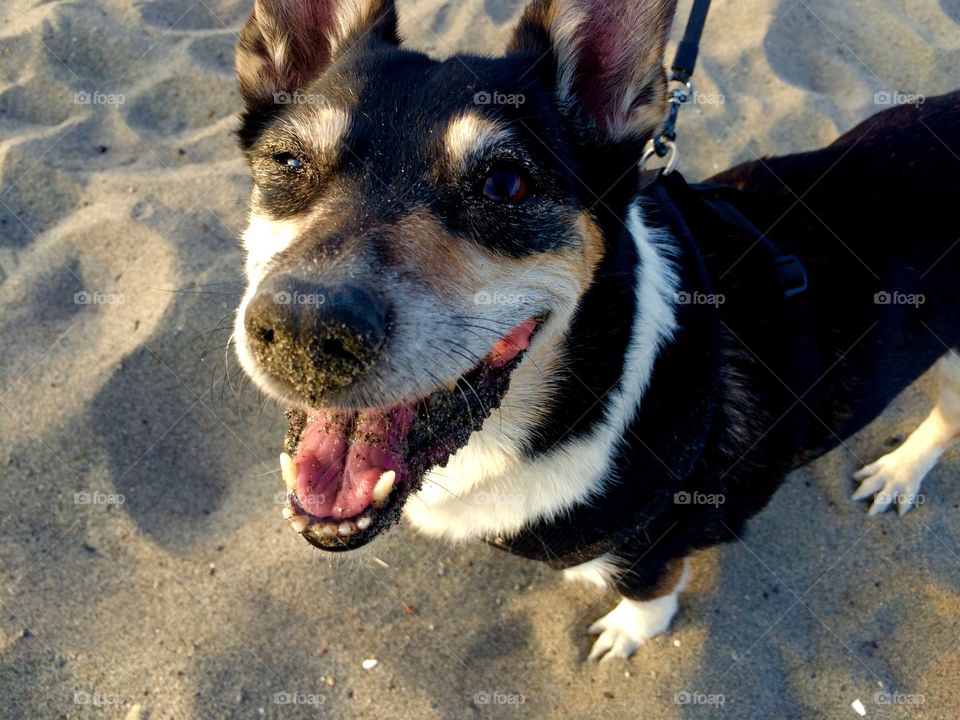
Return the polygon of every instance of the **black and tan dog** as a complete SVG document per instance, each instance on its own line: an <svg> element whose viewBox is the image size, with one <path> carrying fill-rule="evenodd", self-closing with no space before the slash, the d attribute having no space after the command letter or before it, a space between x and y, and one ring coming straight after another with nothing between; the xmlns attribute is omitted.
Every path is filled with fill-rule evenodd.
<svg viewBox="0 0 960 720"><path fill-rule="evenodd" d="M237 70L246 107L239 136L255 180L250 224L244 235L249 286L237 315L236 342L242 365L260 387L293 407L282 468L291 495L284 513L297 532L324 550L348 550L364 544L404 514L421 532L451 540L482 539L564 569L568 576L615 588L624 599L591 629L600 634L589 657L626 656L669 625L686 579L685 558L696 549L730 540L767 501L788 472L861 428L939 358L943 391L933 412L902 446L860 471L855 499L873 497L872 512L912 506L923 478L960 429L960 248L960 218L954 206L960 174L960 98L957 94L877 115L823 150L739 166L716 179L740 189L689 188L674 174L638 190L638 158L666 115L667 87L662 58L675 0L536 0L524 15L503 58L458 55L440 62L401 47L390 0L258 0L237 49Z"/></svg>

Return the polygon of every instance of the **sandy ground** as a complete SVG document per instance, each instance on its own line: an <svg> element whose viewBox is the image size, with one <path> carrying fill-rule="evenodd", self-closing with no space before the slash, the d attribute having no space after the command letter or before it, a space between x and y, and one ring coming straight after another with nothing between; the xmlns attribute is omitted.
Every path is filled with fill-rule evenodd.
<svg viewBox="0 0 960 720"><path fill-rule="evenodd" d="M240 290L238 236L250 182L231 137L239 102L232 80L232 45L252 0L47 0L8 0L0 9L0 465L4 467L0 524L0 717L671 718L856 718L850 703L859 697L870 718L960 718L960 455L955 448L926 480L924 506L907 516L870 519L849 499L851 471L906 435L929 408L929 377L910 388L882 418L842 449L795 474L741 542L701 554L672 632L648 644L631 662L585 665L588 623L611 607L614 598L563 584L555 573L480 545L448 547L401 529L350 561L332 563L290 532L278 513L276 456L284 429L280 411L225 374L226 327ZM682 117L683 170L698 179L746 158L818 147L880 108L874 94L892 91L930 95L954 89L960 76L960 4L955 0L755 0L716 0L696 81L704 98ZM520 12L519 0L401 2L402 29L413 45L443 56L459 49L497 51Z"/></svg>

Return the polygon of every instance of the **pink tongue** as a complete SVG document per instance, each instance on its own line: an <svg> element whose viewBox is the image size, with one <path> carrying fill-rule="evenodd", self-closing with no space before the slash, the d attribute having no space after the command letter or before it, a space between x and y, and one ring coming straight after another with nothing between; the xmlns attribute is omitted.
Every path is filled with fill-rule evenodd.
<svg viewBox="0 0 960 720"><path fill-rule="evenodd" d="M301 436L300 446L294 459L299 467L295 493L301 507L312 515L324 519L340 520L355 517L371 506L373 489L384 471L395 470L398 485L410 480L405 458L406 439L416 414L414 403L383 410L348 411L331 409L311 410ZM537 322L531 319L521 323L505 336L496 342L487 358L490 367L499 368L509 363L529 346Z"/></svg>
<svg viewBox="0 0 960 720"><path fill-rule="evenodd" d="M310 514L318 517L339 520L357 516L371 505L373 489L384 470L396 470L398 483L406 478L404 459L405 439L414 418L414 407L404 405L387 410L361 411L315 410L310 413L295 460L299 468L295 493L299 504Z"/></svg>
<svg viewBox="0 0 960 720"><path fill-rule="evenodd" d="M532 335L537 325L535 319L528 319L517 326L508 334L495 343L490 355L489 363L492 368L500 368L507 364L529 346Z"/></svg>

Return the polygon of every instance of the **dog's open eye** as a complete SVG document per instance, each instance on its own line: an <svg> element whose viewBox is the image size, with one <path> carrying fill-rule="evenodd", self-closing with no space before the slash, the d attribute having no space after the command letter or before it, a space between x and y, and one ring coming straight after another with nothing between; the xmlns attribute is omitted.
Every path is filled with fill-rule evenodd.
<svg viewBox="0 0 960 720"><path fill-rule="evenodd" d="M282 152L284 153L278 153L273 155L273 160L279 164L298 171L304 169L304 163L298 158L290 153Z"/></svg>
<svg viewBox="0 0 960 720"><path fill-rule="evenodd" d="M483 195L489 200L500 203L517 203L523 200L527 194L527 182L522 172L517 168L510 165L500 164L492 167L487 173L482 186Z"/></svg>

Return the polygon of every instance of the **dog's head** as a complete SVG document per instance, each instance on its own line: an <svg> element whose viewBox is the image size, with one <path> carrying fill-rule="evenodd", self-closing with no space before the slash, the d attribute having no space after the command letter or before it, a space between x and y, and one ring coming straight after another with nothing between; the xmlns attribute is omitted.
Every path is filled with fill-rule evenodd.
<svg viewBox="0 0 960 720"><path fill-rule="evenodd" d="M536 365L531 381L549 388L551 368L562 362L562 338L618 224L635 184L638 155L666 113L666 82L661 56L676 0L535 0L518 24L506 55L497 59L459 55L440 62L401 47L390 0L258 0L237 47L236 66L245 107L239 136L254 177L251 219L245 234L248 286L236 319L236 343L241 365L260 388L295 407L284 465L294 496L286 513L312 543L331 549L358 547L390 524L429 468L444 464L497 409L520 366ZM536 394L510 391L520 404ZM531 419L543 409L528 407Z"/></svg>

